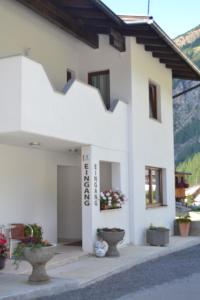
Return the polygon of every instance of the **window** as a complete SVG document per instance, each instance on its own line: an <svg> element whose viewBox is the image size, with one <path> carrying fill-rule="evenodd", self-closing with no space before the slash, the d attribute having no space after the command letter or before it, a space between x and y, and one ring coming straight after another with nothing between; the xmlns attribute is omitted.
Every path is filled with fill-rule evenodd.
<svg viewBox="0 0 200 300"><path fill-rule="evenodd" d="M72 79L75 79L75 72L69 69L67 69L66 76L67 82Z"/></svg>
<svg viewBox="0 0 200 300"><path fill-rule="evenodd" d="M101 95L104 101L106 108L109 109L110 107L110 74L109 70L105 70L107 71L102 71L90 73L88 75L88 83L93 86L99 89Z"/></svg>
<svg viewBox="0 0 200 300"><path fill-rule="evenodd" d="M158 89L157 85L153 84L154 83L149 83L149 117L153 119L159 120L160 116L159 115L159 111L158 94Z"/></svg>
<svg viewBox="0 0 200 300"><path fill-rule="evenodd" d="M155 207L163 205L163 200L162 181L162 169L151 167L146 167L145 172L145 186L146 202L146 206L149 207Z"/></svg>

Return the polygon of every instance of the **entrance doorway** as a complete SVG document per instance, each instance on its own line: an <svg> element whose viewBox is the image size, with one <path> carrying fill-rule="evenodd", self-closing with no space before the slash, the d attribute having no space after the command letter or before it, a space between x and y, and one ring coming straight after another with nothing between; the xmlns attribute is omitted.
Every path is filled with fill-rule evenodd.
<svg viewBox="0 0 200 300"><path fill-rule="evenodd" d="M57 175L57 216L58 242L62 242L66 245L81 246L82 238L82 217L81 194L81 167L77 166L58 166Z"/></svg>

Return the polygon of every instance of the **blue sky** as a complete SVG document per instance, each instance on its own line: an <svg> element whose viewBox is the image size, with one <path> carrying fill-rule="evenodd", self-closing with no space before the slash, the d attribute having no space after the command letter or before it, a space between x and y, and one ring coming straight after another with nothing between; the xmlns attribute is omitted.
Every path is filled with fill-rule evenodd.
<svg viewBox="0 0 200 300"><path fill-rule="evenodd" d="M195 27L200 24L200 0L151 0L150 11L150 15L154 16L154 19L169 36L173 38ZM129 14L136 15L147 14L148 0L102 0L105 4L111 8L115 13L120 14Z"/></svg>

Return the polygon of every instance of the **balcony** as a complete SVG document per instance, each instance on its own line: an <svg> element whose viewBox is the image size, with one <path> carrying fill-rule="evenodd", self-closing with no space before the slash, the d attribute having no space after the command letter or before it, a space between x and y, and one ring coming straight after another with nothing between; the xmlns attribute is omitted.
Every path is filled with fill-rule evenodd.
<svg viewBox="0 0 200 300"><path fill-rule="evenodd" d="M126 150L127 140L127 105L119 100L113 112L107 111L104 105L101 97L97 89L76 80L68 84L66 93L60 93L54 90L42 66L39 64L23 56L14 56L0 59L0 143L23 145L27 145L29 141L36 139L44 145L44 148L52 148L56 147L65 148L67 142L71 145L84 144L91 144L108 148L122 150Z"/></svg>

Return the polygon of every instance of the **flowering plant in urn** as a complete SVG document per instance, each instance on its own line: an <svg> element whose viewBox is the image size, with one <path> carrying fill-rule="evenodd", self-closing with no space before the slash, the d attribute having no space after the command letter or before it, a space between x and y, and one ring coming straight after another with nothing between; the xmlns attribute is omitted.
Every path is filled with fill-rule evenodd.
<svg viewBox="0 0 200 300"><path fill-rule="evenodd" d="M125 203L126 199L125 195L120 191L118 190L110 190L112 189L105 191L100 193L100 206L101 210L112 209L121 208L124 203Z"/></svg>
<svg viewBox="0 0 200 300"><path fill-rule="evenodd" d="M0 270L4 269L5 265L5 262L8 255L8 250L6 244L7 246L7 240L4 234L0 233Z"/></svg>
<svg viewBox="0 0 200 300"><path fill-rule="evenodd" d="M8 250L6 244L7 244L7 240L4 234L0 234L0 257L5 258L7 258Z"/></svg>

